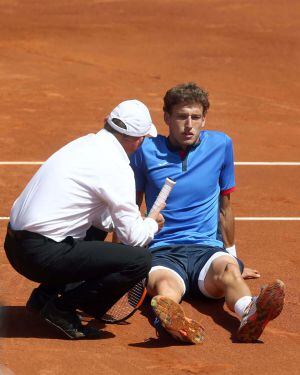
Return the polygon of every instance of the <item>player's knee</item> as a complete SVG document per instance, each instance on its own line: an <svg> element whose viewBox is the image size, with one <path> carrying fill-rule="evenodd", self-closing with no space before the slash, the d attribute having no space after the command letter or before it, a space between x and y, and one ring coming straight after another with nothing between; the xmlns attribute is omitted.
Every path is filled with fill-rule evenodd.
<svg viewBox="0 0 300 375"><path fill-rule="evenodd" d="M150 294L160 294L161 289L162 290L165 290L172 289L172 286L167 278L162 278L164 277L159 278L155 277L156 278L150 277L152 276L152 272L149 276L148 287L153 292Z"/></svg>
<svg viewBox="0 0 300 375"><path fill-rule="evenodd" d="M240 274L239 266L236 264L231 263L227 263L222 274L218 276L220 281L221 281L225 284L231 283L231 282L235 283L236 282L240 282L242 279L241 272Z"/></svg>

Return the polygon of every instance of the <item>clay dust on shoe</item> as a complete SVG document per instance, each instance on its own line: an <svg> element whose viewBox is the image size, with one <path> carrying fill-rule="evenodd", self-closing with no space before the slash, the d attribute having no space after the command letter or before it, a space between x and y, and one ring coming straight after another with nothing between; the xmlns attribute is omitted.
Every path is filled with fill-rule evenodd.
<svg viewBox="0 0 300 375"><path fill-rule="evenodd" d="M167 332L171 334L175 339L182 341L191 343L196 344L202 343L204 339L204 329L196 320L190 319L186 317L182 308L179 304L167 297L161 296L155 296L151 301L151 305L156 315Z"/></svg>
<svg viewBox="0 0 300 375"><path fill-rule="evenodd" d="M255 302L251 302L241 322L237 335L238 340L242 342L256 342L261 335L265 327L270 321L275 319L282 311L284 303L285 291L285 287L283 282L277 279L276 281L262 288L260 293Z"/></svg>

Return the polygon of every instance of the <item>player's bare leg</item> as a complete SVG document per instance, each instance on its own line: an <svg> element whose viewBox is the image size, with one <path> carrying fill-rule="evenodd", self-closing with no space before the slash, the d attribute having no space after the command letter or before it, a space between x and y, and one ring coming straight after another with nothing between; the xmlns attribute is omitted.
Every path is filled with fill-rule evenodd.
<svg viewBox="0 0 300 375"><path fill-rule="evenodd" d="M149 275L147 287L147 291L150 296L153 297L157 295L162 295L171 298L175 302L179 303L180 302L185 291L185 287L182 280L173 272L167 269L156 269L158 270L151 271Z"/></svg>
<svg viewBox="0 0 300 375"><path fill-rule="evenodd" d="M234 311L234 307L237 300L245 296L251 297L252 295L250 290L243 278L240 271L236 260L230 256L225 255L217 258L212 262L209 268L204 281L205 291L206 289L207 293L215 298L220 298L225 297L226 303L230 310Z"/></svg>
<svg viewBox="0 0 300 375"><path fill-rule="evenodd" d="M216 298L224 296L227 304L229 308L237 313L241 320L241 323L237 333L237 337L240 341L247 342L255 342L261 335L268 322L276 318L281 312L284 304L285 288L283 282L278 280L263 287L258 297L252 298L251 293L240 272L238 266L233 258L231 259L227 256L222 256L213 261L208 271L204 281L204 285L207 292L212 296Z"/></svg>
<svg viewBox="0 0 300 375"><path fill-rule="evenodd" d="M185 291L185 288L182 280L171 271L164 269L162 270L152 271L149 276L148 289L149 294L153 296L151 304L155 313L161 324L170 335L177 340L197 344L202 342L204 338L204 329L199 323L186 317L182 308L179 304Z"/></svg>

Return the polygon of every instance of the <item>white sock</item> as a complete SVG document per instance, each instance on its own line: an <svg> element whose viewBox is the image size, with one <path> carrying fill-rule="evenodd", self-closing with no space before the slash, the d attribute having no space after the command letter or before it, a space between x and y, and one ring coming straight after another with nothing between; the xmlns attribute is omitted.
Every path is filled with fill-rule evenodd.
<svg viewBox="0 0 300 375"><path fill-rule="evenodd" d="M250 296L244 296L237 300L237 301L235 304L234 309L237 315L241 318L243 317L245 309L246 309L252 300L252 297Z"/></svg>

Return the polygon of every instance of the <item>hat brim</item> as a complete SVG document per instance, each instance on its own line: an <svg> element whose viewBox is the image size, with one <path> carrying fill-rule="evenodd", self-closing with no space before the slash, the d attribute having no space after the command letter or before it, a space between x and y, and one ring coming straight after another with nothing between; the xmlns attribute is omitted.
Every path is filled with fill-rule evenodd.
<svg viewBox="0 0 300 375"><path fill-rule="evenodd" d="M147 133L146 136L155 137L157 136L157 130L154 124L152 122L150 129Z"/></svg>

